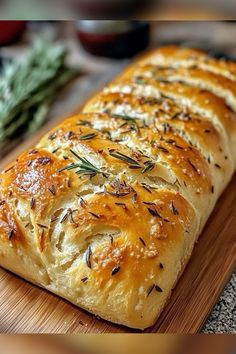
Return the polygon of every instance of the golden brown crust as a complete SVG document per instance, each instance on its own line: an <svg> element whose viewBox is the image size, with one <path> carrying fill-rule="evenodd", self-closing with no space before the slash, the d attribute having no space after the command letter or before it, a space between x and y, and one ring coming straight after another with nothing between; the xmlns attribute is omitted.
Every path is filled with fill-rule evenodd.
<svg viewBox="0 0 236 354"><path fill-rule="evenodd" d="M153 324L170 296L171 291L187 262L197 239L220 194L230 179L235 169L236 120L233 110L235 97L234 64L226 66L215 60L207 59L207 69L205 54L194 50L186 50L171 47L160 49L138 60L111 84L87 103L82 113L68 119L45 136L33 150L24 153L0 175L0 265L90 311L106 319L132 327L143 329ZM194 61L200 63L195 69L188 63ZM231 99L226 98L225 92L230 93ZM231 105L231 109L226 105L225 100ZM169 67L160 69L157 65ZM33 265L29 271L29 261Z"/></svg>
<svg viewBox="0 0 236 354"><path fill-rule="evenodd" d="M147 73L143 67L139 66L134 66L127 69L113 81L111 89L114 92L118 90L119 92L119 88L115 89L115 86L122 85L123 89L122 92L128 93L136 90L139 95L153 96L167 95L174 99L178 99L178 103L182 102L184 106L188 105L190 110L195 110L195 106L200 107L200 111L205 115L209 110L211 114L210 120L216 118L223 123L225 129L230 133L233 129L233 134L235 134L235 121L236 117L234 108L230 109L227 105L224 99L221 98L222 94L219 89L218 94L211 93L208 89L195 86L194 82L189 84L189 85L183 82L178 82L178 80L169 80L159 76L159 80L152 75L148 69ZM221 76L221 83L225 79ZM232 86L236 85L231 81ZM142 94L142 89L143 87L144 93ZM108 86L107 90L111 90ZM186 74L189 71L185 70ZM233 91L232 95L234 95ZM190 104L188 104L189 100Z"/></svg>
<svg viewBox="0 0 236 354"><path fill-rule="evenodd" d="M202 51L195 49L188 48L175 46L167 46L152 50L141 57L138 61L138 65L143 65L150 64L162 67L182 67L191 68L196 67L214 73L219 74L233 80L236 80L236 64L227 60L223 59L216 59L207 54Z"/></svg>
<svg viewBox="0 0 236 354"><path fill-rule="evenodd" d="M140 75L145 72L145 75L151 77L155 80L159 82L181 82L194 86L201 88L199 89L207 90L223 98L230 107L234 110L236 110L236 82L221 75L207 71L197 68L160 68L152 65L148 65L142 67L140 71Z"/></svg>

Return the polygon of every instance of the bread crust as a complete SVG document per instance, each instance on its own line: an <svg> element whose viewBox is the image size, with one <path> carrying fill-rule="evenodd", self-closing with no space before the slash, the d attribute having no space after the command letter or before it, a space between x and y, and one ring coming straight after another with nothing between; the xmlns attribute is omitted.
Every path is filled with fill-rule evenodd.
<svg viewBox="0 0 236 354"><path fill-rule="evenodd" d="M235 107L236 95L234 76L236 72L235 64L215 60L196 50L184 49L172 46L156 50L138 59L102 91L89 100L81 113L66 120L41 139L35 148L20 155L18 159L4 170L0 175L0 265L36 284L107 320L134 328L144 329L155 323L190 257L195 243L203 228L217 200L234 173L236 161L235 153L236 131Z"/></svg>

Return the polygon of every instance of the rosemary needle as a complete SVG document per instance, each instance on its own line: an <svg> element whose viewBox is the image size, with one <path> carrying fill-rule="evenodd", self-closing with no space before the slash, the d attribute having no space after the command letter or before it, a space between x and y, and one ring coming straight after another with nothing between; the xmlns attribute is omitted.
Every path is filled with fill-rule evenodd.
<svg viewBox="0 0 236 354"><path fill-rule="evenodd" d="M70 151L80 162L78 163L74 163L70 164L59 170L59 172L65 171L66 170L70 170L77 169L76 174L83 174L88 175L92 177L96 175L98 173L102 173L102 171L94 165L87 159L84 157L79 156L75 151L71 150Z"/></svg>
<svg viewBox="0 0 236 354"><path fill-rule="evenodd" d="M118 151L109 151L110 156L114 157L115 158L125 162L134 166L136 166L140 168L141 168L141 167L137 161L126 155Z"/></svg>

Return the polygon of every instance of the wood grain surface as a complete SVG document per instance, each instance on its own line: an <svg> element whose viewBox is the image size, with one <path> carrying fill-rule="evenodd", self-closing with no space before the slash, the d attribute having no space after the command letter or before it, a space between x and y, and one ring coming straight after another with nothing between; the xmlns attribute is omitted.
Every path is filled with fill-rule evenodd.
<svg viewBox="0 0 236 354"><path fill-rule="evenodd" d="M194 250L193 254L168 303L156 324L144 332L195 333L200 330L212 309L234 269L236 264L236 174L219 200ZM140 332L101 320L58 297L23 280L7 271L0 268L0 332L5 333L102 333L108 332L112 333L121 332L125 333ZM51 121L33 137L20 145L0 162L0 169L17 157L19 153L35 144L40 137L64 118L60 117Z"/></svg>

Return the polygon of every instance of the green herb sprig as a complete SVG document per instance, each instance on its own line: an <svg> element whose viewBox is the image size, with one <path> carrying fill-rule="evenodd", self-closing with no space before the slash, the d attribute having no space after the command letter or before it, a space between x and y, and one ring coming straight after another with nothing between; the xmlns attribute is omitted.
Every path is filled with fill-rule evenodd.
<svg viewBox="0 0 236 354"><path fill-rule="evenodd" d="M75 169L77 169L76 174L80 175L81 174L91 177L93 177L97 175L98 173L102 173L106 178L108 176L102 171L94 165L87 159L84 157L79 156L75 151L71 150L69 151L81 162L77 163L74 163L70 164L59 170L59 172L67 171Z"/></svg>
<svg viewBox="0 0 236 354"><path fill-rule="evenodd" d="M127 125L129 126L131 130L138 131L137 118L136 118L126 115L113 114L112 117L114 118L123 120L125 122L119 127L121 128Z"/></svg>
<svg viewBox="0 0 236 354"><path fill-rule="evenodd" d="M128 156L118 151L116 151L110 150L109 152L110 156L114 157L115 158L125 162L132 166L139 168L141 168L140 164L135 160Z"/></svg>
<svg viewBox="0 0 236 354"><path fill-rule="evenodd" d="M47 117L50 106L57 92L61 88L80 72L78 69L67 68L65 61L67 52L65 46L59 42L55 42L50 34L45 34L36 40L25 60L21 62L14 61L6 65L0 75L0 149L3 149L10 140L16 136L32 134L43 124Z"/></svg>

